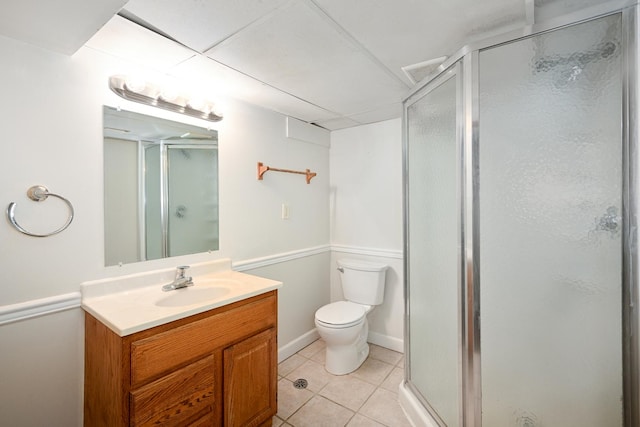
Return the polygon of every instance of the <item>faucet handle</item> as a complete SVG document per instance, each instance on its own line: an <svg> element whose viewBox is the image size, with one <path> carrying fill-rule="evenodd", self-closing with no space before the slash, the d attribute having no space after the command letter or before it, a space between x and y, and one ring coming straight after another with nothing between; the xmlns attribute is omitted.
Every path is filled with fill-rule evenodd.
<svg viewBox="0 0 640 427"><path fill-rule="evenodd" d="M186 270L190 268L190 266L178 266L177 268L176 275L176 279L181 279L185 277L185 274Z"/></svg>

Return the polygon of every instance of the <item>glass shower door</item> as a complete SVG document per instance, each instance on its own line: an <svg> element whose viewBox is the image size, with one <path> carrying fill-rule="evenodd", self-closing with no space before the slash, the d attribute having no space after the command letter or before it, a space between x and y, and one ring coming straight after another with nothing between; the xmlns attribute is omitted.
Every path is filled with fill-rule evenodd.
<svg viewBox="0 0 640 427"><path fill-rule="evenodd" d="M167 145L167 183L168 195L167 199L168 249L167 256L175 256L208 251L218 248L218 219L217 148L193 145Z"/></svg>
<svg viewBox="0 0 640 427"><path fill-rule="evenodd" d="M459 211L459 175L460 169L457 119L460 66L458 65L413 97L405 108L406 128L405 168L406 172L405 229L408 297L407 302L407 329L410 336L408 352L408 383L419 395L434 415L448 426L460 426L459 396L460 375L459 368L460 352L459 293L460 219L455 213Z"/></svg>
<svg viewBox="0 0 640 427"><path fill-rule="evenodd" d="M551 426L610 427L623 425L622 330L622 194L623 188L621 35L621 16L617 14L484 50L479 52L479 221L482 426Z"/></svg>

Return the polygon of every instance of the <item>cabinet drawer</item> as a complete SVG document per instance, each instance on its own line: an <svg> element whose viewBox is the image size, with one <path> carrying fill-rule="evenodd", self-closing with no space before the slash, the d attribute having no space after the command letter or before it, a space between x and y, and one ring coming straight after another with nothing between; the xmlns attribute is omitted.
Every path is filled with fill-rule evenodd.
<svg viewBox="0 0 640 427"><path fill-rule="evenodd" d="M142 387L130 393L131 426L172 426L185 425L185 422L194 417L203 417L211 420L213 415L215 362L213 356L209 356Z"/></svg>
<svg viewBox="0 0 640 427"><path fill-rule="evenodd" d="M211 353L216 349L268 328L276 325L277 309L277 301L275 293L270 293L265 297L254 301L225 311L215 312L210 316L179 327L162 332L144 339L133 341L131 345L131 384L135 386L157 377L170 370Z"/></svg>

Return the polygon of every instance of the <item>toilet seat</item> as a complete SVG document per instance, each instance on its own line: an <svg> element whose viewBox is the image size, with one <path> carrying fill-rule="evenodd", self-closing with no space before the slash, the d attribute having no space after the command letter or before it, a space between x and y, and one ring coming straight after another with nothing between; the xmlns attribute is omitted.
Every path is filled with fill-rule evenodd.
<svg viewBox="0 0 640 427"><path fill-rule="evenodd" d="M316 321L328 328L347 328L358 324L364 321L366 314L366 308L361 305L347 301L338 301L324 306L317 310L315 316Z"/></svg>

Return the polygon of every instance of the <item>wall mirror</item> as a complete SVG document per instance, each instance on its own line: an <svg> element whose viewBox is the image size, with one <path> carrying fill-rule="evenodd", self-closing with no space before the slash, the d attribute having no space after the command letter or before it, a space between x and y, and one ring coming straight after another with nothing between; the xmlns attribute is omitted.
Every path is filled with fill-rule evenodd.
<svg viewBox="0 0 640 427"><path fill-rule="evenodd" d="M104 162L104 210L105 266L218 250L219 245L218 204L218 136L216 131L105 106L103 110Z"/></svg>

